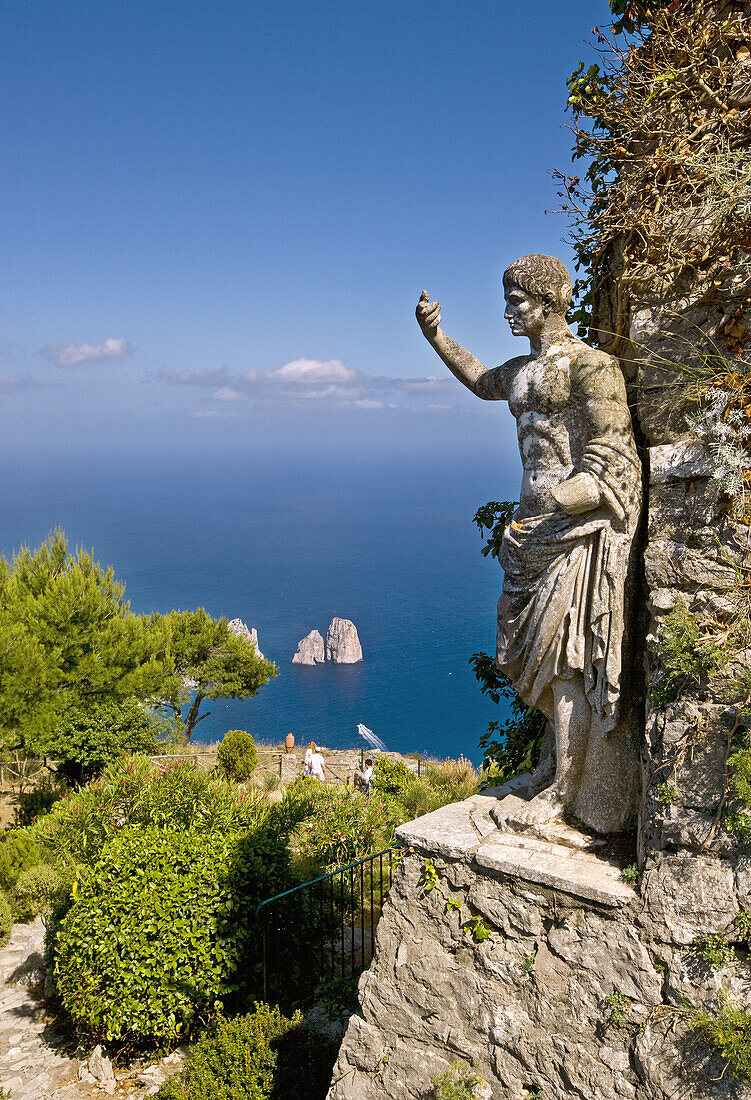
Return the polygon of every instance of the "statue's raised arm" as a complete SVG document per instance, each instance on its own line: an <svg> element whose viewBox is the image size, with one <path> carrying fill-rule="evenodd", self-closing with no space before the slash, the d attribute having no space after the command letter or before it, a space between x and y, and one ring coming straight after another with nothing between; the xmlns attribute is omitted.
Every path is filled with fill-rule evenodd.
<svg viewBox="0 0 751 1100"><path fill-rule="evenodd" d="M496 393L494 387L482 386L495 371L489 371L484 364L465 348L446 335L440 327L441 317L441 307L438 301L431 301L427 291L423 290L416 308L416 318L424 336L458 380L473 392L485 399L504 399L507 395L501 390Z"/></svg>

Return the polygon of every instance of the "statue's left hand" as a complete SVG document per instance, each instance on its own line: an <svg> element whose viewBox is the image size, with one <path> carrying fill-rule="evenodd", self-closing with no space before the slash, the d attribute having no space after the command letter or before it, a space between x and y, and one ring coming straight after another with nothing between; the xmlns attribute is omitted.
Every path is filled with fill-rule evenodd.
<svg viewBox="0 0 751 1100"><path fill-rule="evenodd" d="M601 502L601 493L596 481L590 473L583 472L559 484L551 489L551 495L557 504L567 513L571 515L577 515L597 508Z"/></svg>

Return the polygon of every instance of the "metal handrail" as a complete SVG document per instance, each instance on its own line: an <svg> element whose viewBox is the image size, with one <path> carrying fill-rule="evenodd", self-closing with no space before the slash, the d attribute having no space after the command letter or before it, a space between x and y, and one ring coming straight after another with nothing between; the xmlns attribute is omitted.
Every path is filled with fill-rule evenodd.
<svg viewBox="0 0 751 1100"><path fill-rule="evenodd" d="M276 999L281 1002L283 995L282 972L287 967L302 966L289 985L300 996L307 980L311 992L324 976L345 978L358 976L372 960L375 929L379 919L383 902L393 883L394 855L400 852L400 848L390 847L261 901L254 910L262 938L262 978L263 1000L269 1001L269 984L276 984ZM306 933L316 935L326 925L328 912L332 939L323 943L321 951L304 953L304 958L295 961L297 948L311 941ZM300 908L287 902L281 911L270 906L296 895L300 897ZM292 929L291 919L294 923L295 933L282 957L280 943ZM388 882L384 883L384 857L388 857L386 870ZM356 930L360 929L360 946L356 947ZM376 885L376 863L380 882ZM338 925L339 941L333 930ZM349 947L344 946L349 935Z"/></svg>
<svg viewBox="0 0 751 1100"><path fill-rule="evenodd" d="M334 877L345 872L365 864L390 853L400 851L398 847L393 846L368 856L360 860L308 881L272 897L265 899L256 907L255 913L257 917L264 906Z"/></svg>

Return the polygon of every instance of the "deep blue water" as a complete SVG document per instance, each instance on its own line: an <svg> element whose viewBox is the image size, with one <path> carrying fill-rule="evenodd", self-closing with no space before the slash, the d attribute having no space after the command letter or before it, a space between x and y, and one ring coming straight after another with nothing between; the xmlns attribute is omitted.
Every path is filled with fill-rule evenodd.
<svg viewBox="0 0 751 1100"><path fill-rule="evenodd" d="M7 555L24 542L36 547L56 524L64 528L71 543L92 548L99 562L113 565L136 612L203 606L213 615L238 616L258 629L260 648L279 667L279 676L250 700L220 700L207 705L213 714L198 726L198 740L216 740L229 728L248 728L260 741L277 742L291 729L300 743L313 739L331 748L358 745L357 722L365 723L392 749L479 759L477 739L499 709L482 697L467 661L475 650L494 650L495 602L501 585L498 565L480 555L481 543L471 518L479 503L515 494L516 470L497 470L489 457L475 454L366 459L260 458L249 455L229 459L170 457L86 458L18 463L0 487L1 548ZM354 620L365 652L362 665L301 668L290 663L298 640L315 627L323 633L334 614Z"/></svg>

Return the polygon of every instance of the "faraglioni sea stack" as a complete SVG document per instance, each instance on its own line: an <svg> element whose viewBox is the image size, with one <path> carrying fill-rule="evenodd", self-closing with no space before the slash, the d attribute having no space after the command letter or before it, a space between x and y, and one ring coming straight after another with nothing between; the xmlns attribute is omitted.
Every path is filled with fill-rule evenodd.
<svg viewBox="0 0 751 1100"><path fill-rule="evenodd" d="M299 642L295 653L292 659L292 663L311 666L325 661L324 639L318 630L314 629Z"/></svg>
<svg viewBox="0 0 751 1100"><path fill-rule="evenodd" d="M318 630L314 629L299 642L291 663L311 666L328 661L335 663L350 664L361 662L363 658L362 649L357 630L352 620L334 617L329 626L325 641Z"/></svg>

